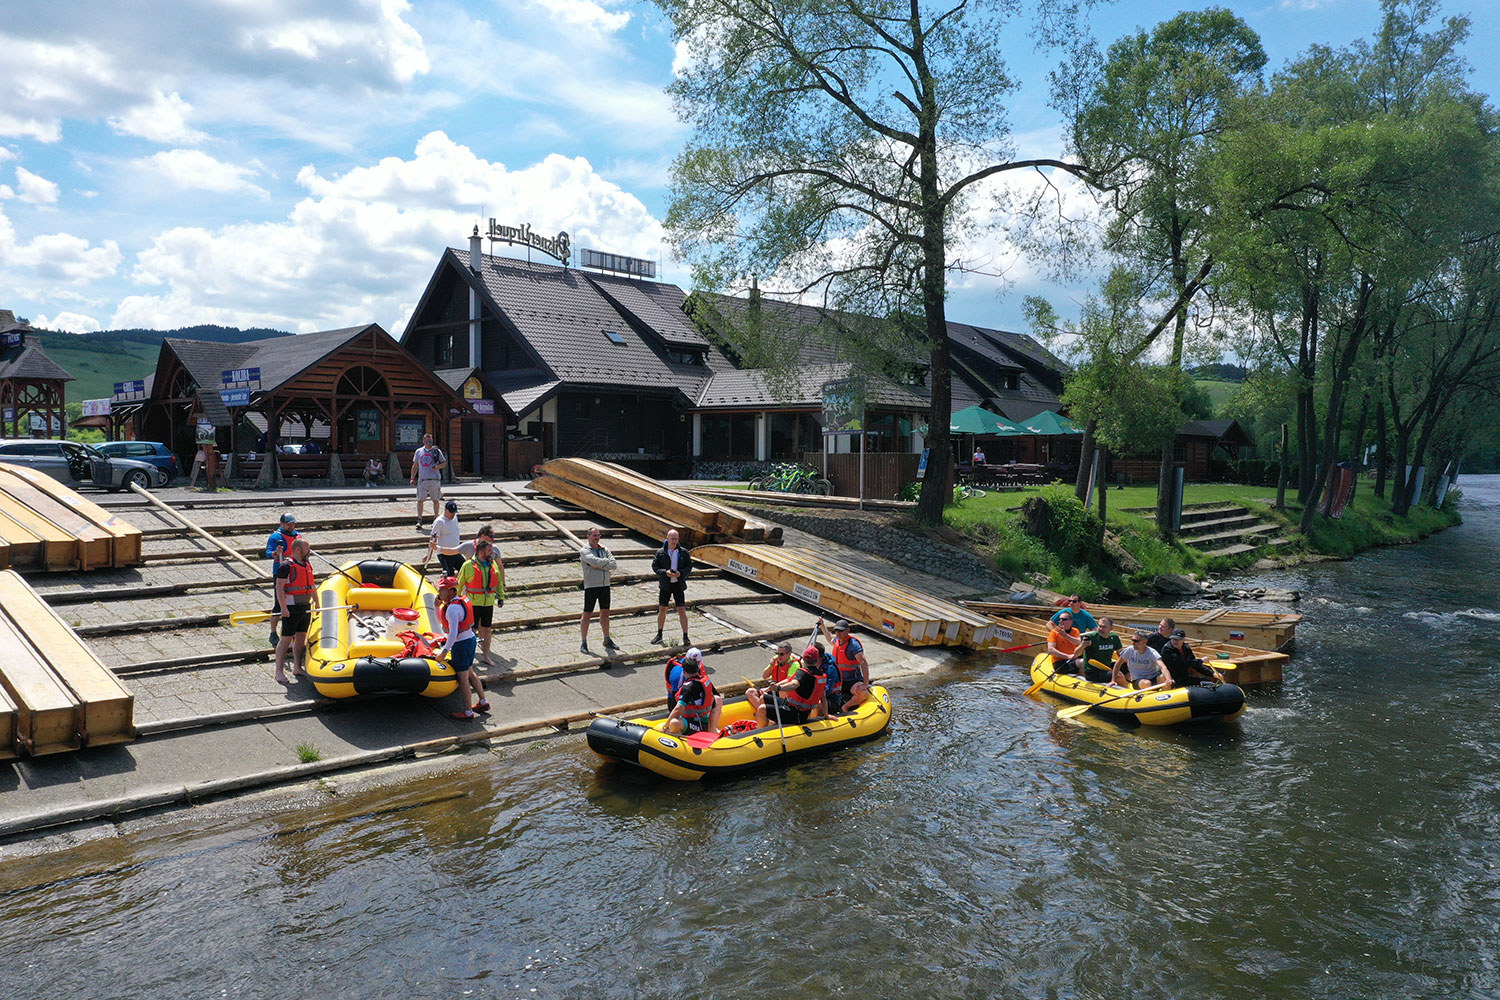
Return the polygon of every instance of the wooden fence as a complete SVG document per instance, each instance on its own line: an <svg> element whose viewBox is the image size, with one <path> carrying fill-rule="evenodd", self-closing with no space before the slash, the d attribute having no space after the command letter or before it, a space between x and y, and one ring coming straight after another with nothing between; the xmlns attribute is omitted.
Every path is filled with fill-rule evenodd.
<svg viewBox="0 0 1500 1000"><path fill-rule="evenodd" d="M870 499L896 499L903 486L916 480L920 455L913 453L868 453L864 456L865 466L865 498ZM853 497L859 496L859 453L846 454L831 454L827 456L827 478L833 483L835 495ZM803 452L799 458L802 462L819 470L823 469L823 452ZM947 485L950 491L953 479L951 467Z"/></svg>

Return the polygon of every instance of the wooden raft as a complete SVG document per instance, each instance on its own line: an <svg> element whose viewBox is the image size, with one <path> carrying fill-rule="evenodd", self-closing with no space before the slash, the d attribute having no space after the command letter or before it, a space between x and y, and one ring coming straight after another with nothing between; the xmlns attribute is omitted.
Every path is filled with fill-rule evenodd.
<svg viewBox="0 0 1500 1000"><path fill-rule="evenodd" d="M676 529L683 544L693 547L715 540L779 541L781 530L754 520L722 504L675 490L621 465L584 459L554 459L542 465L531 487L660 541L668 530Z"/></svg>
<svg viewBox="0 0 1500 1000"><path fill-rule="evenodd" d="M48 570L122 567L141 563L141 532L58 481L33 469L0 463L0 538L6 543L0 565L34 567Z"/></svg>
<svg viewBox="0 0 1500 1000"><path fill-rule="evenodd" d="M1283 665L1291 658L1284 652L1263 650L1208 640L1189 638L1189 644L1201 659L1223 659L1237 664L1232 676L1226 672L1226 679L1242 687L1281 683L1283 675ZM1045 643L1052 629L1047 618L991 615L999 629L998 642L1007 647L1029 642ZM1038 646L1015 654L1028 660L1043 648ZM1126 630L1116 622L1115 631L1127 641L1135 629ZM1040 610L1031 606L1028 613L1035 614Z"/></svg>
<svg viewBox="0 0 1500 1000"><path fill-rule="evenodd" d="M916 592L836 560L802 550L738 544L708 544L693 549L694 558L759 583L818 608L864 625L869 631L911 646L943 645L979 649L995 646L997 628L990 620L953 603Z"/></svg>
<svg viewBox="0 0 1500 1000"><path fill-rule="evenodd" d="M8 652L0 661L0 684L15 709L13 746L33 756L134 740L133 695L89 650L79 638L14 570L0 571L0 640Z"/></svg>
<svg viewBox="0 0 1500 1000"><path fill-rule="evenodd" d="M1302 621L1302 615L1239 611L1225 609L1176 609L1107 605L1087 606L1093 617L1110 616L1118 631L1134 631L1138 626L1154 630L1162 618L1170 617L1186 632L1190 641L1226 642L1266 650L1290 649L1294 642L1296 626ZM1050 618L1056 609L1034 605L997 602L963 601L966 607L991 615L1044 615Z"/></svg>

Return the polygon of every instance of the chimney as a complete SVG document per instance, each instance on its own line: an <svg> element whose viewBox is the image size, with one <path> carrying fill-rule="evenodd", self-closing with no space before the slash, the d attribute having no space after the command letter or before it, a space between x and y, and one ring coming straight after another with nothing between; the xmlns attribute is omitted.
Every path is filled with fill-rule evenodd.
<svg viewBox="0 0 1500 1000"><path fill-rule="evenodd" d="M478 273L482 266L482 253L481 249L482 239L480 235L479 228L476 223L469 241L469 266L473 272Z"/></svg>
<svg viewBox="0 0 1500 1000"><path fill-rule="evenodd" d="M469 291L468 366L482 369L481 344L481 332L482 324L481 303L478 289L471 285ZM471 269L477 276L481 271L482 265L481 238L477 224L470 238L469 256Z"/></svg>

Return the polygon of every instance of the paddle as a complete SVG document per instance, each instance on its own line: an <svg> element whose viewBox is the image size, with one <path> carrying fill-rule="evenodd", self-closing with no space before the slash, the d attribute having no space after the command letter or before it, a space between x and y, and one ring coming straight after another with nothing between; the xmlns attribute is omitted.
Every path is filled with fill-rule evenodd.
<svg viewBox="0 0 1500 1000"><path fill-rule="evenodd" d="M329 559L316 552L311 553L337 572L344 576L358 587L363 588L367 586L363 581L356 578ZM381 634L382 630L371 624L369 620L357 615L352 606L346 606L350 611L349 617L377 636Z"/></svg>
<svg viewBox="0 0 1500 1000"><path fill-rule="evenodd" d="M253 624L266 621L274 617L279 618L282 612L278 611L246 611L232 612L228 618L228 624L233 625ZM311 611L322 612L347 608L351 606L332 606L324 608L315 608Z"/></svg>
<svg viewBox="0 0 1500 1000"><path fill-rule="evenodd" d="M1226 660L1210 660L1205 662L1207 666L1222 671L1231 671L1237 669L1237 664Z"/></svg>
<svg viewBox="0 0 1500 1000"><path fill-rule="evenodd" d="M1098 702L1074 705L1061 709L1057 714L1057 719L1070 719L1086 713L1097 706L1113 701L1129 697L1142 692L1133 689L1121 694L1102 699Z"/></svg>
<svg viewBox="0 0 1500 1000"><path fill-rule="evenodd" d="M1031 648L1047 644L1047 640L1043 640L1038 642L1001 649L993 651L997 653L1009 653Z"/></svg>
<svg viewBox="0 0 1500 1000"><path fill-rule="evenodd" d="M787 754L785 735L779 708L779 691L775 691L776 683L770 681L767 691L776 713L777 725L781 740L783 755ZM752 687L758 687L757 683L750 680L742 675L743 679Z"/></svg>

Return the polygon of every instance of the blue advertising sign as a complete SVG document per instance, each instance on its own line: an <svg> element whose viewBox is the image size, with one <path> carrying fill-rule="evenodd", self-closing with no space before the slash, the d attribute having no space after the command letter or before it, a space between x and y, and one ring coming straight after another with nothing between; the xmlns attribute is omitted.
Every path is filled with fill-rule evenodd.
<svg viewBox="0 0 1500 1000"><path fill-rule="evenodd" d="M244 388L237 388L235 389L220 389L220 395L224 405L228 408L249 406L250 389Z"/></svg>
<svg viewBox="0 0 1500 1000"><path fill-rule="evenodd" d="M128 381L118 381L114 383L114 395L118 397L140 395L144 394L145 390L144 380L139 379Z"/></svg>
<svg viewBox="0 0 1500 1000"><path fill-rule="evenodd" d="M916 479L920 480L924 480L930 454L930 449L924 448L921 453Z"/></svg>
<svg viewBox="0 0 1500 1000"><path fill-rule="evenodd" d="M261 378L261 371L259 367L249 367L227 370L222 370L221 375L221 381L223 385L233 385L253 382L258 383Z"/></svg>

